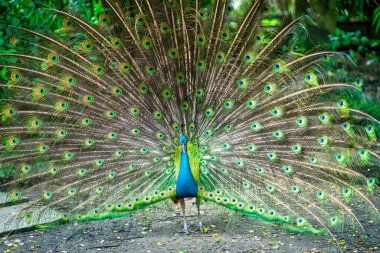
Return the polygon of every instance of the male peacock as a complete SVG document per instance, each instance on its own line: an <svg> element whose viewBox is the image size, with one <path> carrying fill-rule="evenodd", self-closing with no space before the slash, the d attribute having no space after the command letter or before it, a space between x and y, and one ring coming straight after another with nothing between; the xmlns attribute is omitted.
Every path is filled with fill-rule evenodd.
<svg viewBox="0 0 380 253"><path fill-rule="evenodd" d="M375 178L367 178L357 171L366 166L379 167L378 120L355 108L362 95L363 80L361 76L353 77L340 70L353 62L348 55L329 51L307 50L302 46L307 37L306 30L301 18L289 23L281 21L274 7L262 0L247 1L243 13L234 9L236 2L225 0L206 1L196 0L136 0L121 4L106 0L107 5L95 25L77 15L54 9L45 10L58 15L61 25L53 34L43 34L31 28L13 27L23 34L23 39L13 41L18 53L1 53L0 60L2 79L1 90L5 95L0 104L1 124L0 164L7 175L1 179L0 191L7 193L6 202L16 202L26 197L30 200L14 218L22 223L41 224L46 222L46 210L59 211L61 221L81 221L102 219L127 215L134 211L167 199L180 202L185 215L185 197L195 197L198 208L202 201L213 202L246 215L271 221L290 231L321 234L349 228L353 223L362 229L366 212L379 221L379 211L370 196L379 192ZM187 233L186 219L183 227Z"/></svg>

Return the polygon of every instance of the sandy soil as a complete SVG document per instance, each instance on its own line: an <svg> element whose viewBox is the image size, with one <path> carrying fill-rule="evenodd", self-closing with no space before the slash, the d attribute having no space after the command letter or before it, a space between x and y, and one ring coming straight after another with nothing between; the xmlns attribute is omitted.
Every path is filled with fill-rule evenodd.
<svg viewBox="0 0 380 253"><path fill-rule="evenodd" d="M287 252L380 252L380 226L379 222L370 221L366 227L366 234L359 235L353 231L336 234L336 241L332 240L331 236L289 233L261 220L243 216L209 203L203 204L202 209L203 224L208 228L207 233L200 233L197 228L196 208L193 202L187 202L188 223L192 232L188 234L179 233L182 228L182 220L179 206L168 203L136 213L132 216L100 221L93 221L77 224L67 224L48 230L37 230L3 236L1 240L0 252L79 252L83 253L92 252L223 252Z"/></svg>

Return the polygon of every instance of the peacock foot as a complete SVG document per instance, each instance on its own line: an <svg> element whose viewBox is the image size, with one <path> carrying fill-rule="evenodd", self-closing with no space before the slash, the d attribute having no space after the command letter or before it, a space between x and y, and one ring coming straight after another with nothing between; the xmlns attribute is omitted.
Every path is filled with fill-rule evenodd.
<svg viewBox="0 0 380 253"><path fill-rule="evenodd" d="M180 233L184 233L189 234L189 231L186 223L185 223L183 228L180 232Z"/></svg>
<svg viewBox="0 0 380 253"><path fill-rule="evenodd" d="M205 233L204 227L201 221L199 221L198 224L199 229L201 233Z"/></svg>

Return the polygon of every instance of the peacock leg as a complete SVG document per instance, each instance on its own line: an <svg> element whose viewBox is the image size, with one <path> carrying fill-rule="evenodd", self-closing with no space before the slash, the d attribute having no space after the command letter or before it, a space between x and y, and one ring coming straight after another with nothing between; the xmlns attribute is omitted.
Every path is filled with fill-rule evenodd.
<svg viewBox="0 0 380 253"><path fill-rule="evenodd" d="M184 222L184 227L182 231L182 232L187 233L189 233L186 221L185 206L185 199L183 198L181 199L180 200L180 204L182 209Z"/></svg>
<svg viewBox="0 0 380 253"><path fill-rule="evenodd" d="M198 225L201 233L204 233L204 227L201 220L200 210L200 206L201 200L200 198L196 198L196 202L198 213Z"/></svg>

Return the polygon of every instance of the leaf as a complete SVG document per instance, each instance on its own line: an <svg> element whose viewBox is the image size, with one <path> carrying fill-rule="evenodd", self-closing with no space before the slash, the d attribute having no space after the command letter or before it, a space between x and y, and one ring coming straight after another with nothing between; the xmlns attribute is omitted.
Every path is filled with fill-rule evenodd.
<svg viewBox="0 0 380 253"><path fill-rule="evenodd" d="M377 34L380 28L380 7L377 7L374 12L373 16L373 20L372 25L375 27L375 31Z"/></svg>

